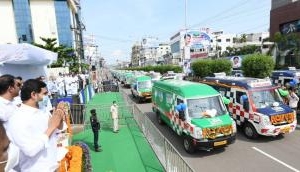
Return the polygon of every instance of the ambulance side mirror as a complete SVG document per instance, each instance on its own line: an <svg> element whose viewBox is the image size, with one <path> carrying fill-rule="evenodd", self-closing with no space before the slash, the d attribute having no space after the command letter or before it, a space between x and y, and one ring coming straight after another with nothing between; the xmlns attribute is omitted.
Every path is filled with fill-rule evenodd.
<svg viewBox="0 0 300 172"><path fill-rule="evenodd" d="M228 105L230 103L230 99L226 98L228 97L223 97L222 95L222 100L225 105Z"/></svg>

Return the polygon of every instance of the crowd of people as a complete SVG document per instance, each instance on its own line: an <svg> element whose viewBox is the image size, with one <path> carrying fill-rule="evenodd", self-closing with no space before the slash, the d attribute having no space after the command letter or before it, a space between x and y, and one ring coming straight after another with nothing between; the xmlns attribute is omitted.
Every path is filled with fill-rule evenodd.
<svg viewBox="0 0 300 172"><path fill-rule="evenodd" d="M2 152L0 152L0 171L20 171L24 172L29 171L49 171L53 172L58 168L59 162L63 157L59 157L57 148L58 134L66 130L65 115L62 105L58 104L55 109L47 108L49 100L49 94L48 89L43 77L29 79L23 82L21 77L17 77L7 74L0 76L0 134L1 142L0 147Z"/></svg>
<svg viewBox="0 0 300 172"><path fill-rule="evenodd" d="M81 87L87 83L82 82L82 86L78 81L82 78L78 75L63 75L61 74L57 77L49 77L48 82L44 76L32 79L29 79L24 82L22 77L17 77L7 74L0 76L0 160L0 171L11 172L20 171L24 172L41 171L39 170L50 172L56 171L59 165L60 160L64 158L58 152L57 144L59 139L58 137L59 133L66 132L67 127L66 120L66 115L60 103L53 109L50 101L50 97L57 96L65 96L71 94L77 94ZM101 147L98 143L98 133L100 129L100 123L97 117L95 109L92 109L90 119L94 136L94 143L95 151L101 151ZM113 131L118 133L118 107L115 101L111 107L111 114L113 121Z"/></svg>
<svg viewBox="0 0 300 172"><path fill-rule="evenodd" d="M296 111L298 110L299 98L299 93L297 93L298 87L297 89L296 85L292 85L287 83L288 84L282 85L281 86L280 85L279 92L283 99L283 102L288 105L289 105L290 108Z"/></svg>

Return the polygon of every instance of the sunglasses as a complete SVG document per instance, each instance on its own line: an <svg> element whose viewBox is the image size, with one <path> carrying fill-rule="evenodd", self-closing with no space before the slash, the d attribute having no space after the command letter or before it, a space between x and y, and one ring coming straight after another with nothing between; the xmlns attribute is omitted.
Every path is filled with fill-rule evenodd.
<svg viewBox="0 0 300 172"><path fill-rule="evenodd" d="M22 87L22 84L21 83L17 83L16 86L20 88Z"/></svg>

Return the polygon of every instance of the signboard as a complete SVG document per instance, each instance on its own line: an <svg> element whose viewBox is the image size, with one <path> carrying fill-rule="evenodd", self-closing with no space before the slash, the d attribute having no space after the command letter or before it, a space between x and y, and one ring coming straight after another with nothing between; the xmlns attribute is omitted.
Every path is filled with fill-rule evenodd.
<svg viewBox="0 0 300 172"><path fill-rule="evenodd" d="M280 24L280 32L283 34L287 34L296 32L300 32L300 20L295 20L297 21L294 21L282 24L281 26Z"/></svg>
<svg viewBox="0 0 300 172"><path fill-rule="evenodd" d="M190 57L193 58L203 58L207 57L211 46L211 37L206 33L199 30L189 30L191 31L184 32L182 33L183 37L182 35L183 43L184 41L183 47L189 47L190 49ZM186 50L186 48L183 49Z"/></svg>

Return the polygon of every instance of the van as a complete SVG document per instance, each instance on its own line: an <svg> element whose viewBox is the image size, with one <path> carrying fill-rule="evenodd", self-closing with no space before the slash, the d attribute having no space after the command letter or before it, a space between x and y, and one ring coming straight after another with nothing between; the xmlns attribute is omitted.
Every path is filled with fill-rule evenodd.
<svg viewBox="0 0 300 172"><path fill-rule="evenodd" d="M132 96L137 99L139 103L141 103L150 100L151 102L152 94L152 81L150 76L143 75L141 76L137 76L132 79L131 90Z"/></svg>
<svg viewBox="0 0 300 172"><path fill-rule="evenodd" d="M216 75L215 77L205 77L205 79L199 82L207 84L213 87L217 90L224 96L230 100L228 107L229 111L236 122L237 125L242 127L244 133L247 138L256 139L259 135L270 136L275 136L290 133L294 131L297 123L296 114L290 107L283 103L282 99L278 91L278 86L274 86L269 78L263 79L244 77L237 77Z"/></svg>
<svg viewBox="0 0 300 172"><path fill-rule="evenodd" d="M191 153L198 149L210 150L216 148L225 146L234 142L236 135L236 125L234 121L230 116L222 100L221 94L208 85L188 81L168 79L170 80L161 80L153 83L152 92L152 108L155 113L159 124L166 124L173 129L173 131L183 138L183 146L186 152Z"/></svg>
<svg viewBox="0 0 300 172"><path fill-rule="evenodd" d="M296 81L296 83L294 84L299 84L300 75L300 71L293 67L291 67L287 70L281 70L273 71L271 75L271 78L274 84L277 85L284 86L292 81ZM297 87L298 87L298 85L293 85Z"/></svg>

